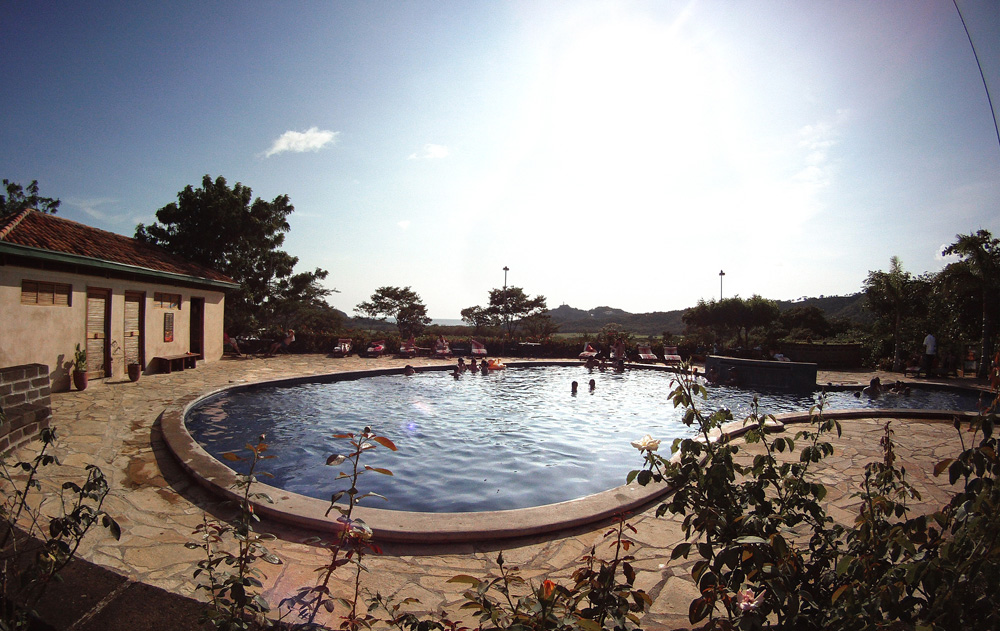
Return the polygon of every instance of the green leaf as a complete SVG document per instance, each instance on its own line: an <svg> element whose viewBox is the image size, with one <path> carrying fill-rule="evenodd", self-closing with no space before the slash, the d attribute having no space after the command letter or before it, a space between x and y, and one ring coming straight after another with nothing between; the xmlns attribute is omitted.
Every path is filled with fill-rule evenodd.
<svg viewBox="0 0 1000 631"><path fill-rule="evenodd" d="M855 557L849 555L845 555L840 560L837 565L836 572L838 576L842 576L849 570L851 565L855 559Z"/></svg>
<svg viewBox="0 0 1000 631"><path fill-rule="evenodd" d="M687 542L682 542L675 546L671 553L671 561L683 556L687 558L691 547L691 543Z"/></svg>

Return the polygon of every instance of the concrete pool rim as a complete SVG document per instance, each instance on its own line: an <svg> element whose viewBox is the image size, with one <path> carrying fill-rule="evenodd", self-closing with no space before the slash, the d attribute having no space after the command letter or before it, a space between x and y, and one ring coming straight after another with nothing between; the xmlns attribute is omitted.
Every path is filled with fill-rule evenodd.
<svg viewBox="0 0 1000 631"><path fill-rule="evenodd" d="M649 506L673 490L666 484L643 486L633 483L573 500L523 509L458 513L424 513L392 510L361 506L355 508L354 517L362 520L371 527L377 540L412 543L438 543L479 542L551 534L606 520L619 514L636 512ZM372 376L402 374L402 368L381 368L241 383L183 397L166 408L160 415L160 426L167 446L185 471L199 484L215 494L233 500L241 499L233 490L239 474L206 452L190 435L184 423L188 410L203 400L223 392L266 386L350 380ZM334 517L326 516L330 502L304 496L258 482L253 490L268 495L275 503L255 502L256 514L279 523L319 532L335 532L340 528ZM948 410L872 409L825 411L827 417L840 419L861 418L902 418L924 420L949 421L956 417L973 418L977 413ZM783 431L785 425L809 421L809 411L776 414L772 431ZM741 421L734 421L722 430L731 438L737 438L747 430ZM509 362L510 367L525 367L576 364L580 362L532 362ZM418 367L418 371L451 370L453 365ZM638 368L663 370L667 367L634 365Z"/></svg>

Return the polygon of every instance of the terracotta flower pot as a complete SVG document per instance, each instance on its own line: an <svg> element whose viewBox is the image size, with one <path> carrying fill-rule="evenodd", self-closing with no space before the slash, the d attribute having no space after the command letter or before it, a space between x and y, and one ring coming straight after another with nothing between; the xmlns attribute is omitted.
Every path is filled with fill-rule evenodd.
<svg viewBox="0 0 1000 631"><path fill-rule="evenodd" d="M73 383L77 390L82 391L86 389L88 385L88 374L84 371L74 370L73 375Z"/></svg>
<svg viewBox="0 0 1000 631"><path fill-rule="evenodd" d="M142 372L141 365L137 363L127 365L127 371L129 379L132 383L138 381L140 377Z"/></svg>

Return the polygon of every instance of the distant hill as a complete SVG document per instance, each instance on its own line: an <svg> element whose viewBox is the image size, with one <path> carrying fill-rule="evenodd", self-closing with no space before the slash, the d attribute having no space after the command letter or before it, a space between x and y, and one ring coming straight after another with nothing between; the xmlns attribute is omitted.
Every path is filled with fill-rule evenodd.
<svg viewBox="0 0 1000 631"><path fill-rule="evenodd" d="M597 333L605 324L616 323L639 335L659 335L666 331L676 334L683 333L684 325L682 320L683 310L634 314L617 308L602 306L587 310L576 309L567 305L563 305L548 312L554 322L560 326L560 331L566 333Z"/></svg>
<svg viewBox="0 0 1000 631"><path fill-rule="evenodd" d="M638 335L660 335L665 331L675 334L682 334L685 329L682 317L685 310L679 310L634 314L617 308L602 306L587 310L581 310L565 304L548 311L554 323L559 324L561 333L597 333L604 326L610 323L616 323ZM828 320L839 319L846 319L862 323L871 322L871 315L863 309L864 294L859 293L846 296L826 296L805 298L794 301L777 301L780 311L785 311L794 307L815 306L823 311Z"/></svg>
<svg viewBox="0 0 1000 631"><path fill-rule="evenodd" d="M845 296L826 296L802 298L796 301L777 301L780 310L785 311L793 307L815 306L821 309L828 320L843 319L865 324L870 324L873 320L873 314L864 308L864 294L859 292Z"/></svg>
<svg viewBox="0 0 1000 631"><path fill-rule="evenodd" d="M554 323L559 325L561 333L597 333L605 324L616 323L638 335L660 336L664 331L683 335L685 328L682 318L685 310L634 314L611 306L601 306L588 310L582 310L564 304L548 311ZM815 306L821 309L829 320L844 319L866 324L872 321L872 315L863 309L863 293L843 296L806 297L791 301L776 301L782 312L794 307ZM346 326L374 330L395 331L395 323L359 317L349 318L344 313ZM432 323L441 326L460 326L464 322L454 319L437 319Z"/></svg>

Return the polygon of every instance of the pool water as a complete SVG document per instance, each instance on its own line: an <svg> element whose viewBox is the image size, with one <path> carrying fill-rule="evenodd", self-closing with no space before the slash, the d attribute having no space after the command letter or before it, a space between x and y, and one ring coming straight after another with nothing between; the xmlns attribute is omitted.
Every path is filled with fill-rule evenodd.
<svg viewBox="0 0 1000 631"><path fill-rule="evenodd" d="M263 385L212 395L189 412L186 422L191 435L214 456L241 450L263 432L273 458L258 468L276 476L265 482L299 494L324 499L347 486L335 476L348 465L325 466L328 455L350 451L347 442L331 438L336 433L359 432L367 425L393 441L399 449L396 453L380 447L363 455L361 463L392 470L393 477L367 472L358 483L362 493L372 491L388 499L368 498L366 506L408 511L459 512L522 508L559 502L607 490L623 484L628 472L642 465L640 454L630 443L647 434L662 440L666 451L674 438L693 435L667 397L673 386L671 374L649 370L631 370L621 373L590 371L578 366L551 366L502 370L485 376L467 373L457 379L444 371L420 372L412 376L392 375L281 386ZM890 396L874 401L856 399L850 391L829 394L827 408L889 407L976 410L977 397L941 391L914 390L910 396ZM754 392L714 386L702 409L730 408L737 420L748 415ZM759 394L763 413L806 411L815 403L817 394ZM571 381L579 382L579 393L571 395ZM588 387L590 378L597 383L593 392Z"/></svg>

